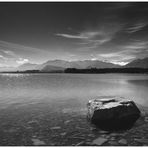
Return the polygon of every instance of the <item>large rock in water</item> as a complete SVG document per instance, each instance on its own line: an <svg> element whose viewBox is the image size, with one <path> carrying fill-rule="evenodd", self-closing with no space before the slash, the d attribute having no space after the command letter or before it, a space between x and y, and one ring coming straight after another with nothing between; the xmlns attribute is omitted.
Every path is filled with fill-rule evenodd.
<svg viewBox="0 0 148 148"><path fill-rule="evenodd" d="M100 97L96 99L92 100L89 101L87 105L88 109L88 117L91 121L93 123L99 127L100 128L106 130L117 130L128 129L132 127L135 122L140 116L140 111L137 107L135 103L131 100L126 99L121 97L110 97L106 96L104 97Z"/></svg>

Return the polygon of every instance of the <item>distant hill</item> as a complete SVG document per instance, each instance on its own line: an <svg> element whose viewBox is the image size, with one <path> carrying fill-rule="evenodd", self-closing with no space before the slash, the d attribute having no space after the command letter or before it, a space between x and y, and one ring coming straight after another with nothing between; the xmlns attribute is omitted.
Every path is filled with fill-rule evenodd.
<svg viewBox="0 0 148 148"><path fill-rule="evenodd" d="M40 70L44 72L57 71L64 71L64 68L55 66L47 65L45 67Z"/></svg>
<svg viewBox="0 0 148 148"><path fill-rule="evenodd" d="M50 66L54 66L58 68L58 69L62 68L60 69L64 68L62 69L71 68L84 69L88 68L86 69L91 68L117 68L121 66L110 63L99 61L98 60L94 61L90 60L80 61L70 61L72 62L61 60L54 60L52 61L48 61L39 66L39 69L42 70L42 69L46 70L47 67L47 65L49 70Z"/></svg>
<svg viewBox="0 0 148 148"><path fill-rule="evenodd" d="M139 59L135 60L124 66L124 68L148 68L148 58L143 58L145 59Z"/></svg>
<svg viewBox="0 0 148 148"><path fill-rule="evenodd" d="M37 70L37 68L38 64L26 63L24 64L23 64L17 67L16 70L20 71L31 70Z"/></svg>
<svg viewBox="0 0 148 148"><path fill-rule="evenodd" d="M141 59L135 60L128 64L124 66L122 66L106 62L104 62L97 60L90 60L78 61L74 61L56 60L50 60L42 64L38 64L26 63L21 65L16 68L10 67L0 68L0 71L21 71L34 70L38 70L46 72L59 71L63 71L68 68L85 69L89 69L93 68L102 69L109 68L107 69L118 68L148 68L148 58L144 58L146 59Z"/></svg>
<svg viewBox="0 0 148 148"><path fill-rule="evenodd" d="M110 63L99 61L87 61L87 62L89 66L85 67L88 68L95 68L99 69L106 68L117 68L121 67L121 66Z"/></svg>
<svg viewBox="0 0 148 148"><path fill-rule="evenodd" d="M44 63L39 66L39 69L42 69L48 65L49 66L54 66L59 68L60 67L65 69L66 68L72 68L72 67L76 68L74 67L79 68L79 65L75 64L77 63L62 60L50 60Z"/></svg>
<svg viewBox="0 0 148 148"><path fill-rule="evenodd" d="M47 72L54 71L64 71L64 69L70 68L83 69L100 68L117 68L121 67L121 66L110 63L104 62L97 60L92 61L92 60L77 61L73 61L57 60L50 60L42 64L40 64L26 63L19 66L15 68L11 67L10 68L8 67L9 68L3 67L5 68L0 68L0 71L21 71L34 70L47 71Z"/></svg>

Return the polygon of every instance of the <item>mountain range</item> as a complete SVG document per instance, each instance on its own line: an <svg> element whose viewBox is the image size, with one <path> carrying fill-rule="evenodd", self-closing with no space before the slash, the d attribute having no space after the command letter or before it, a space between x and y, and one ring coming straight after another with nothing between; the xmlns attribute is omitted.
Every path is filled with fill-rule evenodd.
<svg viewBox="0 0 148 148"><path fill-rule="evenodd" d="M120 66L118 65L117 65L110 63L99 61L98 60L94 61L90 60L80 61L70 61L72 62L61 60L51 60L53 61L48 61L42 64L37 64L39 65L35 64L27 63L22 65L18 67L18 70L22 71L25 70L33 70L50 71L63 70L67 68L85 69L94 68L116 68Z"/></svg>
<svg viewBox="0 0 148 148"><path fill-rule="evenodd" d="M124 66L126 68L148 68L148 58L143 58L145 59L138 59L131 62Z"/></svg>
<svg viewBox="0 0 148 148"><path fill-rule="evenodd" d="M106 68L139 68L148 68L148 58L143 58L145 59L138 59L131 62L124 66L122 66L115 64L104 62L97 60L91 60L77 61L73 61L55 60L50 60L42 64L38 64L26 63L19 66L15 68L14 67L10 67L4 68L5 67L0 68L0 71L20 71L33 70L48 71L46 72L54 71L58 71L58 70L62 71L67 68L85 69L95 68L99 69Z"/></svg>

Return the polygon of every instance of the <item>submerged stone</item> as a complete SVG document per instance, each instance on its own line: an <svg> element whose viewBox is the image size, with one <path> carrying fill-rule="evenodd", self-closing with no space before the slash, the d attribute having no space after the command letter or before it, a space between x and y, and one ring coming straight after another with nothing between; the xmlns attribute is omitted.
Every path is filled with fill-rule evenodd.
<svg viewBox="0 0 148 148"><path fill-rule="evenodd" d="M121 139L117 142L123 145L127 145L127 140L125 139Z"/></svg>
<svg viewBox="0 0 148 148"><path fill-rule="evenodd" d="M62 136L65 136L66 134L66 132L64 132L59 134Z"/></svg>
<svg viewBox="0 0 148 148"><path fill-rule="evenodd" d="M82 146L86 144L84 143L86 142L82 141L78 143L74 146Z"/></svg>
<svg viewBox="0 0 148 148"><path fill-rule="evenodd" d="M63 123L66 124L67 124L71 122L71 120L68 120Z"/></svg>
<svg viewBox="0 0 148 148"><path fill-rule="evenodd" d="M99 97L98 99L90 100L87 105L88 111L88 118L92 123L96 125L100 128L106 130L115 130L128 129L132 127L135 122L140 116L140 111L134 102L131 100L120 97L111 97L105 96L103 97Z"/></svg>
<svg viewBox="0 0 148 148"><path fill-rule="evenodd" d="M93 140L92 144L95 145L101 145L108 141L108 139L100 137L98 138L94 140Z"/></svg>
<svg viewBox="0 0 148 148"><path fill-rule="evenodd" d="M33 145L38 146L42 145L46 145L46 143L45 142L35 138L32 139Z"/></svg>

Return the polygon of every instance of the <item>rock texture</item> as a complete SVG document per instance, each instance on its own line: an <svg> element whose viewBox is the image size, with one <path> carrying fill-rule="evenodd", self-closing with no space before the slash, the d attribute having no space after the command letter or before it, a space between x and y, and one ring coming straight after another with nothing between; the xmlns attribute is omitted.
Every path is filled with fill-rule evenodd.
<svg viewBox="0 0 148 148"><path fill-rule="evenodd" d="M87 105L88 109L88 119L90 119L92 123L105 130L115 130L128 129L132 127L135 122L140 116L140 111L137 107L135 103L131 100L130 100L120 97L104 96L106 97L100 97L96 99L92 100L89 101Z"/></svg>
<svg viewBox="0 0 148 148"><path fill-rule="evenodd" d="M101 145L106 142L107 142L107 139L105 138L100 137L98 138L94 140L93 140L92 144L95 145Z"/></svg>

